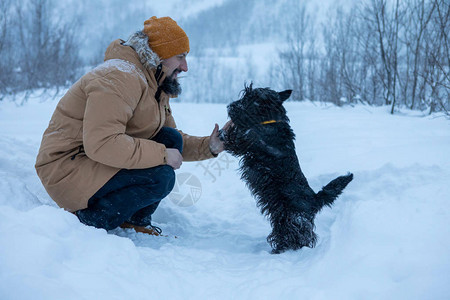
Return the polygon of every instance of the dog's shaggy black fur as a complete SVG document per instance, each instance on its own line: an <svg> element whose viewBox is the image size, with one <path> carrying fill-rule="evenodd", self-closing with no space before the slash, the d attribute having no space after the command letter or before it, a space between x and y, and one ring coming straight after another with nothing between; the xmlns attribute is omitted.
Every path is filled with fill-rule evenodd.
<svg viewBox="0 0 450 300"><path fill-rule="evenodd" d="M241 158L241 165L242 177L255 197L262 213L268 216L273 230L267 239L273 249L272 253L280 253L290 249L295 250L305 247L314 247L318 238L314 232L314 220L317 213L325 206L331 206L336 198L353 178L353 174L338 177L325 186L320 192L316 193L312 190L301 170L295 150L294 141L295 136L289 124L289 120L282 104L291 94L291 90L278 93L268 88L254 88L250 85L245 87L243 97L228 106L228 114L234 124L219 136L225 141L225 149L232 154Z"/></svg>

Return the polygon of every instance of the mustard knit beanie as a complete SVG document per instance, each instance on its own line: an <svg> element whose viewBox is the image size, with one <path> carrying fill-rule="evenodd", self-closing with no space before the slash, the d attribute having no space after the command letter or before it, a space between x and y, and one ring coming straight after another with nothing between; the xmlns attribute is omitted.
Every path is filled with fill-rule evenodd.
<svg viewBox="0 0 450 300"><path fill-rule="evenodd" d="M186 34L181 27L179 27L175 21L169 17L164 17L158 18L154 16L144 22L144 28L143 32L148 36L148 42L151 49L162 59L166 59L185 52L189 52L189 40Z"/></svg>

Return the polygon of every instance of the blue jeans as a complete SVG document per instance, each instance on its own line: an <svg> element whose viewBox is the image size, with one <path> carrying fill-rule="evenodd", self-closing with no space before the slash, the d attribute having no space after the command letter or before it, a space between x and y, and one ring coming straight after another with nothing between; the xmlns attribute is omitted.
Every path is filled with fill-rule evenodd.
<svg viewBox="0 0 450 300"><path fill-rule="evenodd" d="M175 174L173 169L168 165L162 165L151 168L143 169L122 169L114 176L88 200L88 208L75 212L81 222L87 225L108 230L116 228L125 222L141 226L146 226L151 225L151 216L155 211L161 200L167 196L173 188L175 181ZM181 134L173 128L163 127L152 140L163 144L168 148L176 148L182 153L183 142Z"/></svg>

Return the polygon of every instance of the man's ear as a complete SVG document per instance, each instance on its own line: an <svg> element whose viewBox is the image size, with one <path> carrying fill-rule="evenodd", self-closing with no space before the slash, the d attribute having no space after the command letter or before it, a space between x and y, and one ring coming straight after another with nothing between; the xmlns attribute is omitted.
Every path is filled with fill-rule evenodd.
<svg viewBox="0 0 450 300"><path fill-rule="evenodd" d="M281 102L283 102L289 98L292 92L292 90L286 90L278 93L280 98Z"/></svg>

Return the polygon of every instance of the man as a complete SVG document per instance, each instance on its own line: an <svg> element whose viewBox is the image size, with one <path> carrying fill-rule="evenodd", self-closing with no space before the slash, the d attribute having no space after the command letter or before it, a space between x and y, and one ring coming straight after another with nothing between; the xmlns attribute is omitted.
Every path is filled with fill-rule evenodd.
<svg viewBox="0 0 450 300"><path fill-rule="evenodd" d="M194 137L177 130L169 104L169 97L177 97L182 92L176 76L188 70L186 56L189 51L189 41L184 31L169 17L158 18L153 17L144 22L144 29L130 36L128 41L116 40L106 49L105 62L78 80L67 92L58 104L43 137L36 163L37 173L48 193L59 206L75 214L83 224L109 230L118 227L133 228L137 231L153 234L151 216L162 199L168 195L174 186L175 178L174 170L181 166L182 161L202 160L215 157L225 148L219 139L217 123L210 137Z"/></svg>

